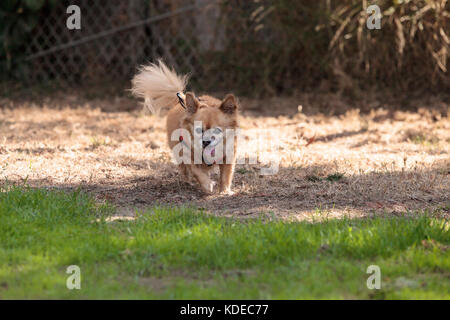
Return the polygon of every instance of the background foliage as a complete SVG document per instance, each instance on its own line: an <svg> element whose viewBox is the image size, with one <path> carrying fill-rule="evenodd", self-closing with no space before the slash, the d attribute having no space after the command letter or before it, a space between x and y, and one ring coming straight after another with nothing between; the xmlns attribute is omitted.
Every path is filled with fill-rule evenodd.
<svg viewBox="0 0 450 320"><path fill-rule="evenodd" d="M254 14L258 8L249 15L232 16L233 8L241 1L228 1L227 7L229 11L228 17L234 19L229 32L236 32L236 26L239 31L252 28L254 35L246 37L236 37L229 44L222 63L226 63L235 73L250 67L249 78L235 76L244 83L248 81L265 88L269 92L275 93L283 87L290 90L294 90L303 86L312 87L319 85L349 91L355 88L366 88L372 86L386 86L402 90L424 88L436 91L444 87L449 88L450 81L447 68L449 55L449 36L450 24L449 3L445 0L408 0L357 1L353 0L337 1L322 0L318 1L301 1L277 0L259 14ZM366 8L371 4L379 5L383 14L381 22L381 30L370 30L366 28L367 13ZM263 19L259 18L268 12Z"/></svg>
<svg viewBox="0 0 450 320"><path fill-rule="evenodd" d="M0 3L0 74L2 78L22 76L27 73L26 65L23 60L24 58L24 50L27 42L32 35L33 30L38 27L39 18L46 8L55 4L58 0L2 0Z"/></svg>
<svg viewBox="0 0 450 320"><path fill-rule="evenodd" d="M101 38L94 49L82 48L78 52L117 52L117 57L105 58L107 66L99 68L103 61L93 59L81 63L83 57L81 53L74 57L73 51L66 51L31 62L24 60L28 41L34 37L35 43L40 41L35 34L47 33L41 25L47 15L59 10L56 15L65 17L65 13L55 7L57 0L2 0L0 4L0 71L4 78L16 78L29 79L29 73L38 70L54 69L49 77L56 77L59 70L64 70L68 61L73 61L76 65L65 68L71 72L81 72L88 69L102 81L116 71L116 77L127 81L135 71L136 61L144 62L159 57L175 57L168 62L181 71L194 74L192 85L197 89L218 91L233 87L237 93L251 95L275 95L283 93L289 94L313 88L343 92L351 96L367 88L388 88L401 91L412 90L439 92L450 89L450 79L448 73L450 16L448 0L390 0L368 1L346 0L338 1L328 0L306 1L280 0L256 0L252 1L226 0L220 2L220 14L217 25L212 27L216 44L221 50L199 50L199 33L195 26L202 18L200 10L147 25L136 42L143 48L136 50L136 44L128 44L128 34L111 42L115 43L124 42L113 49ZM199 1L154 0L146 2L147 17L170 11ZM372 4L378 4L382 10L381 30L369 30L366 26L367 15L366 8ZM129 23L137 20L136 16L131 16L124 20ZM93 11L95 2L84 1L90 4L87 11ZM43 51L51 46L51 41L42 45ZM134 51L138 57L127 59ZM121 20L111 14L111 21ZM136 30L132 30L129 35L137 35ZM64 74L60 77L65 80L68 75ZM82 75L75 79L86 79Z"/></svg>

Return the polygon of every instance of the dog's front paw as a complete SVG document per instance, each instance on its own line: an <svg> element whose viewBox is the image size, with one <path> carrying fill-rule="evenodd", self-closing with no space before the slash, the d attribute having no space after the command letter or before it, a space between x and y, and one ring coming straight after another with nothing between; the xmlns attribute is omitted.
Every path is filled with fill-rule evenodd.
<svg viewBox="0 0 450 320"><path fill-rule="evenodd" d="M211 194L213 193L215 184L217 184L213 181L209 181L209 182L202 184L202 188L206 193Z"/></svg>
<svg viewBox="0 0 450 320"><path fill-rule="evenodd" d="M220 194L223 195L231 196L235 194L230 188L226 188L228 189L224 189L220 191Z"/></svg>

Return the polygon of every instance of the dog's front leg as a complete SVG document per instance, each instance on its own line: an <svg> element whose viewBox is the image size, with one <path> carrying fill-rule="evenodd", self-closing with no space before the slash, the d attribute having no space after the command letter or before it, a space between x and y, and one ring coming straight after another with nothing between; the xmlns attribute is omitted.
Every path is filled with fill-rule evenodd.
<svg viewBox="0 0 450 320"><path fill-rule="evenodd" d="M220 170L220 192L224 194L228 194L230 195L234 193L231 190L231 186L233 177L235 164L221 164L220 166L219 164Z"/></svg>
<svg viewBox="0 0 450 320"><path fill-rule="evenodd" d="M214 187L214 183L210 178L207 173L206 173L200 168L199 168L195 165L191 165L190 168L192 174L199 183L204 191L209 194L213 192Z"/></svg>

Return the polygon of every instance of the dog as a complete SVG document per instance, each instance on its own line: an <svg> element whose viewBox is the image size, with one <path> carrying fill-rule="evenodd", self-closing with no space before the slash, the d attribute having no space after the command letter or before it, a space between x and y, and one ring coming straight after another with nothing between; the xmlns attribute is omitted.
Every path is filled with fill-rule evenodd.
<svg viewBox="0 0 450 320"><path fill-rule="evenodd" d="M239 101L233 94L227 94L222 101L206 94L198 97L192 92L185 92L189 77L179 75L160 60L156 63L140 67L132 82L132 94L145 100L145 104L150 111L157 114L164 108L169 108L166 124L168 143L173 152L175 157L180 157L180 149L183 153L183 161L179 165L180 172L187 180L191 176L198 182L202 190L208 194L213 193L216 183L211 179L210 174L213 169L218 166L220 170L219 187L219 193L229 195L233 194L231 187L234 173L236 158L237 138L235 133L239 126ZM199 149L202 156L197 157Z"/></svg>

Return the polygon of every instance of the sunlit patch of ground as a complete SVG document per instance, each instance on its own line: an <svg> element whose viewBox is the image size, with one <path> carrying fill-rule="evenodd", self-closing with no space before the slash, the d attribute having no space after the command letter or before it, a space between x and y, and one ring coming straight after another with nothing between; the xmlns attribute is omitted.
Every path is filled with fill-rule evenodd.
<svg viewBox="0 0 450 320"><path fill-rule="evenodd" d="M280 137L280 147L277 153L271 152L280 160L278 173L267 176L259 174L264 163L238 165L234 181L234 196L205 195L195 186L181 180L166 143L165 119L147 115L138 108L127 112L101 111L95 102L68 107L62 102L57 108L39 107L24 103L10 108L0 109L0 182L27 183L32 186L68 189L80 188L92 193L100 200L106 200L118 206L120 215L133 215L135 208L143 208L157 204L196 206L214 214L253 217L262 213L295 220L309 220L347 216L357 217L381 213L401 215L408 211L439 208L441 213L448 215L450 192L450 121L447 114L434 113L421 108L418 112L393 112L378 108L367 114L361 114L355 109L347 111L344 115L327 117L318 113L307 115L298 111L298 105L305 103L300 99L289 98L268 101L243 100L242 128L246 137L239 154L259 155L252 130L269 130ZM111 105L120 104L121 100L110 99Z"/></svg>

